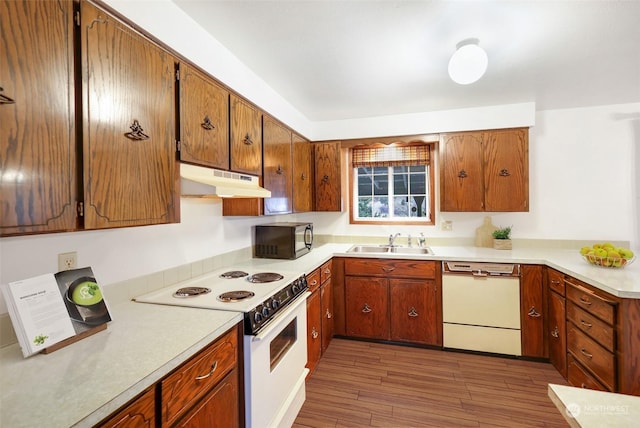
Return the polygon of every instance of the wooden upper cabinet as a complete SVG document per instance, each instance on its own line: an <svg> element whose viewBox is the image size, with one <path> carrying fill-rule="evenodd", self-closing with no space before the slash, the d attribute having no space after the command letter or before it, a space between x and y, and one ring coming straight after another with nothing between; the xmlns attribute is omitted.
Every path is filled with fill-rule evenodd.
<svg viewBox="0 0 640 428"><path fill-rule="evenodd" d="M0 1L0 87L0 212L0 235L7 235L75 230L76 225L77 176L74 110L73 31L73 5L71 0L53 1Z"/></svg>
<svg viewBox="0 0 640 428"><path fill-rule="evenodd" d="M262 112L257 108L233 93L230 97L231 145L231 170L237 172L250 174L258 176L262 175Z"/></svg>
<svg viewBox="0 0 640 428"><path fill-rule="evenodd" d="M340 153L341 141L328 142L314 143L315 187L315 211L342 211L341 185L341 170Z"/></svg>
<svg viewBox="0 0 640 428"><path fill-rule="evenodd" d="M510 211L528 211L528 129L508 129L485 132L483 157L484 167L485 199L485 211L499 212Z"/></svg>
<svg viewBox="0 0 640 428"><path fill-rule="evenodd" d="M186 63L181 63L179 71L180 146L179 156L181 161L225 170L229 170L229 92L212 79Z"/></svg>
<svg viewBox="0 0 640 428"><path fill-rule="evenodd" d="M440 139L441 149L441 211L468 211L515 212L528 211L528 129L524 128L482 131L442 134Z"/></svg>
<svg viewBox="0 0 640 428"><path fill-rule="evenodd" d="M483 211L483 201L484 187L482 167L482 132L470 132L468 133L446 134L442 135L440 140L442 157L441 168L441 211Z"/></svg>
<svg viewBox="0 0 640 428"><path fill-rule="evenodd" d="M293 182L292 163L292 133L288 128L268 116L264 116L263 123L263 177L264 187L271 192L271 198L264 198L264 213L267 215L292 213Z"/></svg>
<svg viewBox="0 0 640 428"><path fill-rule="evenodd" d="M294 133L293 136L293 163L292 167L293 173L293 212L297 213L302 212L309 212L313 210L313 169L312 146L309 141Z"/></svg>
<svg viewBox="0 0 640 428"><path fill-rule="evenodd" d="M179 179L175 150L175 61L173 56L99 8L83 0L81 14L81 50L83 117L84 220L85 228L90 229L168 223L179 221Z"/></svg>

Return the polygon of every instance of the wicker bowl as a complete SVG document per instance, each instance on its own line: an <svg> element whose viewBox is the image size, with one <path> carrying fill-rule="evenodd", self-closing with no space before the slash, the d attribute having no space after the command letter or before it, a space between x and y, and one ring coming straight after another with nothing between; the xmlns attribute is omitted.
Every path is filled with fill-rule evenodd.
<svg viewBox="0 0 640 428"><path fill-rule="evenodd" d="M622 268L630 264L635 260L635 256L629 259L613 257L604 257L592 255L582 255L585 261L586 261L590 264L597 266L609 268Z"/></svg>

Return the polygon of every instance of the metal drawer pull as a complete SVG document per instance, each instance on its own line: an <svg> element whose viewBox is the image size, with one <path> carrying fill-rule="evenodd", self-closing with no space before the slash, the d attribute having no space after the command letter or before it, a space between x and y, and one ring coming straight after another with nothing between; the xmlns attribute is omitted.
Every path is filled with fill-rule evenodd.
<svg viewBox="0 0 640 428"><path fill-rule="evenodd" d="M542 316L541 315L538 311L537 311L535 307L531 307L529 311L528 312L528 316L537 318Z"/></svg>
<svg viewBox="0 0 640 428"><path fill-rule="evenodd" d="M588 328L591 328L592 326L592 324L584 321L584 320L581 319L580 322L582 325Z"/></svg>
<svg viewBox="0 0 640 428"><path fill-rule="evenodd" d="M135 119L130 127L131 131L124 134L127 138L134 140L145 140L149 139L149 135L145 134L143 129L139 123L140 122L136 119Z"/></svg>
<svg viewBox="0 0 640 428"><path fill-rule="evenodd" d="M592 302L587 299L583 298L585 297L580 297L580 302L581 302L586 305L591 306L592 304Z"/></svg>
<svg viewBox="0 0 640 428"><path fill-rule="evenodd" d="M216 361L212 364L210 372L208 374L199 376L196 377L195 380L201 380L205 379L209 377L213 374L217 367L218 362Z"/></svg>
<svg viewBox="0 0 640 428"><path fill-rule="evenodd" d="M413 307L411 307L409 313L407 314L411 317L418 317L418 314L415 308Z"/></svg>
<svg viewBox="0 0 640 428"><path fill-rule="evenodd" d="M367 303L365 303L363 308L362 311L364 313L368 313L372 311L372 310Z"/></svg>
<svg viewBox="0 0 640 428"><path fill-rule="evenodd" d="M332 314L327 308L326 313L327 314L325 314L327 318L327 319L331 319L332 318Z"/></svg>
<svg viewBox="0 0 640 428"><path fill-rule="evenodd" d="M325 274L329 274L332 272L328 269L326 269L322 272Z"/></svg>
<svg viewBox="0 0 640 428"><path fill-rule="evenodd" d="M311 281L311 285L316 285L318 283L317 280L313 279L315 280Z"/></svg>
<svg viewBox="0 0 640 428"><path fill-rule="evenodd" d="M395 267L388 266L385 266L381 268L386 272L391 272L395 270Z"/></svg>
<svg viewBox="0 0 640 428"><path fill-rule="evenodd" d="M314 339L318 338L319 334L315 328L314 326L312 329L312 331L311 335L313 339Z"/></svg>
<svg viewBox="0 0 640 428"><path fill-rule="evenodd" d="M593 355L585 351L584 348L581 348L580 351L583 355L590 359L594 358L593 357Z"/></svg>
<svg viewBox="0 0 640 428"><path fill-rule="evenodd" d="M587 388L587 387L585 383L581 383L581 388Z"/></svg>
<svg viewBox="0 0 640 428"><path fill-rule="evenodd" d="M559 338L559 331L558 326L555 326L554 330L551 333L551 335L555 338Z"/></svg>

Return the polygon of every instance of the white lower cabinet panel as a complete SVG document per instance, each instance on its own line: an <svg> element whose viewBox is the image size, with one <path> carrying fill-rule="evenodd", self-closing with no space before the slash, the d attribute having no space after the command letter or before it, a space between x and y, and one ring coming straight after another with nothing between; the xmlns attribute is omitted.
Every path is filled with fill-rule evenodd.
<svg viewBox="0 0 640 428"><path fill-rule="evenodd" d="M521 331L516 329L509 329L445 323L443 327L443 344L445 348L461 349L502 354L520 356L521 354Z"/></svg>

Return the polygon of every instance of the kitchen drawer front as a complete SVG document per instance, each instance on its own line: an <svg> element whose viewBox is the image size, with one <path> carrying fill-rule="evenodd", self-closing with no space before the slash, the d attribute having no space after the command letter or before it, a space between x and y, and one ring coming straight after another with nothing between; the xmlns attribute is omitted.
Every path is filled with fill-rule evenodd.
<svg viewBox="0 0 640 428"><path fill-rule="evenodd" d="M592 372L595 377L600 380L606 388L612 392L615 388L615 356L586 335L571 323L568 323L567 345L569 353L579 362L585 367Z"/></svg>
<svg viewBox="0 0 640 428"><path fill-rule="evenodd" d="M331 277L332 271L332 262L330 259L329 261L323 264L320 268L320 277L321 283L323 283Z"/></svg>
<svg viewBox="0 0 640 428"><path fill-rule="evenodd" d="M615 302L607 300L599 296L580 285L577 281L575 283L567 280L567 298L583 309L611 325L615 324Z"/></svg>
<svg viewBox="0 0 640 428"><path fill-rule="evenodd" d="M581 366L571 355L568 355L568 381L571 385L582 388L585 388L603 391L608 391L606 387L604 386Z"/></svg>
<svg viewBox="0 0 640 428"><path fill-rule="evenodd" d="M573 322L577 328L578 328L595 340L601 345L611 352L615 352L615 337L614 328L579 307L574 302L569 301L567 308L567 319Z"/></svg>
<svg viewBox="0 0 640 428"><path fill-rule="evenodd" d="M178 416L199 398L203 396L232 370L237 366L238 342L237 329L233 328L227 333L207 348L199 353L189 361L184 364L161 382L161 400L163 425L173 423Z"/></svg>
<svg viewBox="0 0 640 428"><path fill-rule="evenodd" d="M309 289L310 292L314 292L320 285L321 283L321 279L320 268L313 271L309 274L307 276L307 282Z"/></svg>
<svg viewBox="0 0 640 428"><path fill-rule="evenodd" d="M391 277L428 278L430 279L435 278L435 273L436 269L435 262L425 261L386 259L373 259L365 258L363 259L349 258L345 260L345 275L358 275Z"/></svg>
<svg viewBox="0 0 640 428"><path fill-rule="evenodd" d="M564 275L558 271L548 268L547 271L547 279L549 288L559 294L565 297L565 290Z"/></svg>

